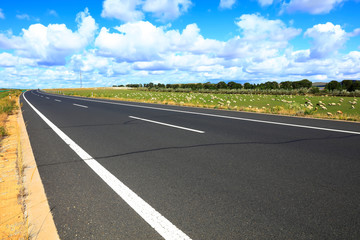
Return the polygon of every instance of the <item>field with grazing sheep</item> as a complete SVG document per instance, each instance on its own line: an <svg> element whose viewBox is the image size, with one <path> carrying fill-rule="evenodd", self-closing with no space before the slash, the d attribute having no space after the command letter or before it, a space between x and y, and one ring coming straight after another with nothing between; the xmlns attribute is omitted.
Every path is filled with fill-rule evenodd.
<svg viewBox="0 0 360 240"><path fill-rule="evenodd" d="M162 92L144 91L132 89L93 88L92 88L85 89L49 89L45 92L60 94L86 97L112 99L126 101L153 103L175 105L208 108L265 113L307 117L334 119L353 121L360 121L360 104L357 97L316 96L312 95L265 95L261 94L257 95L249 94L228 94L206 93L200 93Z"/></svg>

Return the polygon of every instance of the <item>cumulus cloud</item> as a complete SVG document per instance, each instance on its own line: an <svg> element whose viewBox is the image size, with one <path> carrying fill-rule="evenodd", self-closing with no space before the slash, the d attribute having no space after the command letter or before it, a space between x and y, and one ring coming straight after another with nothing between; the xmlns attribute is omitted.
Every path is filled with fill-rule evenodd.
<svg viewBox="0 0 360 240"><path fill-rule="evenodd" d="M328 13L334 8L338 5L346 1L347 0L323 0L319 1L311 0L290 0L290 2L288 3L284 3L283 8L283 12L284 10L290 13L295 12L304 12L312 14L324 14Z"/></svg>
<svg viewBox="0 0 360 240"><path fill-rule="evenodd" d="M242 36L237 36L227 41L224 48L220 55L226 58L253 57L260 59L265 59L268 57L276 55L279 50L288 46L288 41L301 33L301 29L296 29L291 27L287 27L281 20L270 20L263 17L258 14L245 14L240 17L236 23L241 32Z"/></svg>
<svg viewBox="0 0 360 240"><path fill-rule="evenodd" d="M141 20L145 17L143 12L151 13L157 18L164 21L167 20L172 20L177 18L189 9L192 4L191 0L147 0L143 1L139 0L105 0L103 3L103 10L101 14L102 17L110 18L114 18L126 22L132 22Z"/></svg>
<svg viewBox="0 0 360 240"><path fill-rule="evenodd" d="M301 29L296 29L279 20L272 20L257 14L245 14L236 19L235 24L238 28L238 35L226 41L204 38L197 24L189 24L183 29L174 29L169 25L159 27L147 21L138 21L126 22L112 29L102 28L93 42L97 25L87 10L77 16L78 27L76 31L69 30L64 24L51 24L47 26L40 24L33 24L27 29L23 29L21 35L13 35L11 32L0 34L0 49L9 50L0 54L0 79L17 82L21 82L28 87L35 83L42 87L71 87L79 83L78 70L83 71L83 83L87 86L106 86L118 84L156 82L169 83L173 78L177 82L201 82L239 79L253 82L295 80L306 78L313 80L319 79L326 80L331 79L360 78L360 51L354 51L346 55L336 54L344 45L348 38L359 35L360 30L356 29L347 34L339 25L329 23L316 25L306 31L304 35L312 41L310 49L303 49L294 51L289 41L301 33ZM39 63L50 67L36 67ZM48 83L51 78L52 86Z"/></svg>
<svg viewBox="0 0 360 240"><path fill-rule="evenodd" d="M2 9L0 7L0 19L5 19L5 16Z"/></svg>
<svg viewBox="0 0 360 240"><path fill-rule="evenodd" d="M116 58L120 61L126 61L130 62L139 61L145 61L160 60L162 54L179 51L180 52L191 52L196 54L200 54L205 52L209 52L213 49L219 48L221 43L215 40L205 39L199 34L199 29L196 24L190 24L184 29L182 33L176 30L170 30L166 31L163 27L157 27L149 22L139 21L140 22L127 23L115 28L118 32L114 33L110 33L109 29L102 28L98 36L95 41L95 46L98 47L100 55L112 57Z"/></svg>
<svg viewBox="0 0 360 240"><path fill-rule="evenodd" d="M259 60L274 56L278 53L280 49L287 48L289 40L300 34L301 30L286 26L281 20L269 20L257 14L245 14L240 17L236 23L241 31L241 36L237 36L226 42L210 39L206 39L200 34L200 30L196 24L190 24L181 32L177 30L168 30L163 27L157 27L150 23L142 21L127 23L115 28L116 32L110 32L110 29L102 28L98 36L95 41L95 45L98 49L98 54L102 56L112 57L116 58L119 62L124 61L130 62L141 61L158 61L163 59L165 55L175 53L200 55L204 54L206 55L228 59L251 57Z"/></svg>
<svg viewBox="0 0 360 240"><path fill-rule="evenodd" d="M307 36L313 39L311 48L310 53L310 58L324 58L329 56L337 52L341 48L342 48L346 41L347 41L348 37L347 33L342 29L340 25L335 25L329 22L325 24L319 24L309 29L305 32L305 36Z"/></svg>
<svg viewBox="0 0 360 240"><path fill-rule="evenodd" d="M33 24L27 29L22 29L22 36L5 36L4 34L0 34L0 48L6 49L15 50L18 55L28 58L35 59L40 65L61 65L65 64L65 58L70 55L85 48L94 37L97 26L94 19L90 15L86 8L85 11L78 14L76 20L78 24L78 30L75 32L67 28L65 24L49 24L47 27L41 24Z"/></svg>
<svg viewBox="0 0 360 240"><path fill-rule="evenodd" d="M112 60L113 59L96 56L92 51L89 52L85 52L82 54L75 54L71 57L70 64L69 64L75 71L90 72L95 70L99 70L101 72L107 72L107 70Z"/></svg>
<svg viewBox="0 0 360 240"><path fill-rule="evenodd" d="M34 66L36 65L34 60L30 59L22 58L11 54L6 52L2 52L4 53L0 53L0 66L3 67L9 67L25 65L30 66Z"/></svg>
<svg viewBox="0 0 360 240"><path fill-rule="evenodd" d="M141 5L142 1L138 0L105 0L103 3L103 9L101 15L102 17L109 18L114 18L123 21L127 22L136 21L143 19L144 15L141 11L137 10L138 6Z"/></svg>
<svg viewBox="0 0 360 240"><path fill-rule="evenodd" d="M223 9L231 9L236 2L236 0L220 0L220 2L219 7Z"/></svg>
<svg viewBox="0 0 360 240"><path fill-rule="evenodd" d="M289 28L280 20L269 20L263 17L258 14L245 14L240 17L236 23L242 31L245 38L252 41L259 41L269 39L267 40L278 42L287 41L300 34L302 30L289 27Z"/></svg>
<svg viewBox="0 0 360 240"><path fill-rule="evenodd" d="M244 79L248 78L259 79L267 79L276 73L285 72L287 66L295 62L296 57L283 55L281 50L286 50L289 46L289 41L300 34L302 30L289 27L281 20L270 20L258 14L244 14L235 23L239 28L241 34L227 41L221 41L205 38L201 35L199 27L195 24L189 24L182 31L169 29L169 27L157 27L150 23L142 21L127 23L115 28L116 32L111 32L110 29L103 28L95 41L98 56L113 58L119 63L124 62L132 65L131 75L135 73L151 75L155 74L167 74L174 71L179 73L184 72L193 73L192 77L199 79Z"/></svg>
<svg viewBox="0 0 360 240"><path fill-rule="evenodd" d="M156 17L162 20L172 20L177 18L185 12L187 12L187 11L192 4L190 0L146 0L144 4L142 9L146 12L152 13Z"/></svg>
<svg viewBox="0 0 360 240"><path fill-rule="evenodd" d="M165 37L162 29L155 26L148 22L139 21L141 22L127 23L115 28L119 32L115 33L110 33L109 30L103 27L95 41L95 46L99 48L100 55L118 58L121 61L147 61L159 59L159 53L163 52L167 45Z"/></svg>

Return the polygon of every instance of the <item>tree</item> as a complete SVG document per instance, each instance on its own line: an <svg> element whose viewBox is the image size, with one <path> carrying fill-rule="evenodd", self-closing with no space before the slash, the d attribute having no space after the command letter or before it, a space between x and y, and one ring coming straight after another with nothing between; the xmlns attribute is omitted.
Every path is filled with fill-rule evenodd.
<svg viewBox="0 0 360 240"><path fill-rule="evenodd" d="M357 80L353 82L353 86L354 90L360 90L360 81L358 80Z"/></svg>
<svg viewBox="0 0 360 240"><path fill-rule="evenodd" d="M307 79L302 79L304 80L299 81L300 88L311 88L312 86L312 82Z"/></svg>
<svg viewBox="0 0 360 240"><path fill-rule="evenodd" d="M343 80L341 83L343 89L344 89L350 92L350 91L354 91L355 89L354 90L354 85L352 80Z"/></svg>
<svg viewBox="0 0 360 240"><path fill-rule="evenodd" d="M268 81L269 82L265 82L264 87L266 89L277 89L279 88L279 84L275 81L272 82Z"/></svg>
<svg viewBox="0 0 360 240"><path fill-rule="evenodd" d="M242 85L233 81L229 81L231 82L228 82L227 87L230 89L241 89L242 87Z"/></svg>
<svg viewBox="0 0 360 240"><path fill-rule="evenodd" d="M288 81L285 81L280 83L280 88L285 89L292 89L292 82Z"/></svg>
<svg viewBox="0 0 360 240"><path fill-rule="evenodd" d="M334 80L332 81L331 81L325 85L325 89L329 90L330 91L337 90L341 90L341 86L340 82Z"/></svg>
<svg viewBox="0 0 360 240"><path fill-rule="evenodd" d="M245 89L253 89L254 87L255 86L249 83L245 83L244 86Z"/></svg>
<svg viewBox="0 0 360 240"><path fill-rule="evenodd" d="M227 88L227 84L223 81L221 81L217 84L217 88L220 89L226 89Z"/></svg>

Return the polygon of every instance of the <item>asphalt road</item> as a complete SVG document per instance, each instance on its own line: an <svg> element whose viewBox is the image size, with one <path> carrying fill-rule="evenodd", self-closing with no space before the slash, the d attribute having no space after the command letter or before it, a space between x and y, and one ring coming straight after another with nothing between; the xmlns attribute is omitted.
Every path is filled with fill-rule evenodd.
<svg viewBox="0 0 360 240"><path fill-rule="evenodd" d="M360 134L360 124L322 120L275 116L260 114L200 109L161 105L84 99L49 94L33 90L25 93L26 99L48 119L114 176L185 234L193 239L360 239ZM162 239L160 234L81 159L39 116L22 97L22 109L34 154L59 234L62 239Z"/></svg>

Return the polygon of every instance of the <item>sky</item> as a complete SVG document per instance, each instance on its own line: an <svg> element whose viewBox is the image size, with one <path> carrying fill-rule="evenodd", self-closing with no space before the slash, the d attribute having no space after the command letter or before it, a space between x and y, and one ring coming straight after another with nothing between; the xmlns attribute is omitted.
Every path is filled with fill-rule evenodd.
<svg viewBox="0 0 360 240"><path fill-rule="evenodd" d="M306 78L314 82L349 79L360 79L360 0L180 0L87 0L77 1L71 0L52 1L38 0L26 1L13 0L0 2L0 87L13 88L51 88L80 87L80 71L83 87L99 87L137 83L198 83L228 81L259 83L269 81L294 81Z"/></svg>

